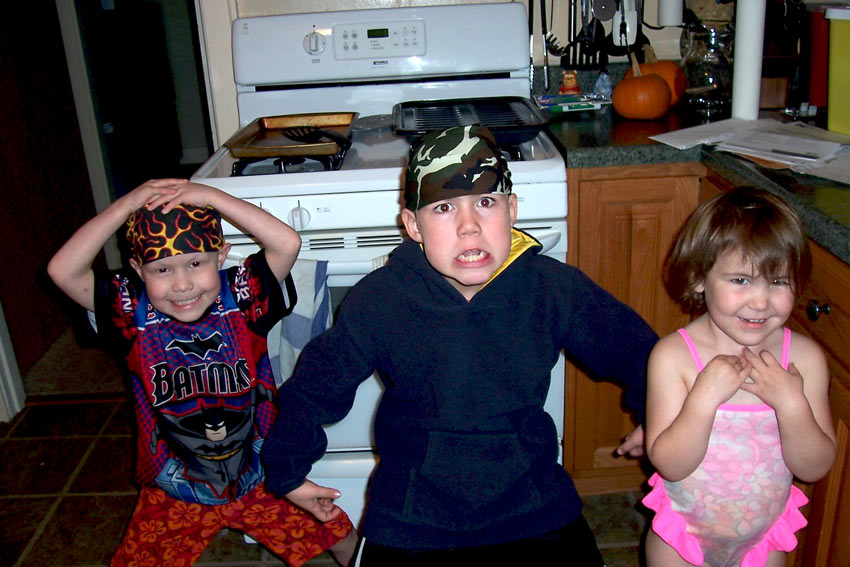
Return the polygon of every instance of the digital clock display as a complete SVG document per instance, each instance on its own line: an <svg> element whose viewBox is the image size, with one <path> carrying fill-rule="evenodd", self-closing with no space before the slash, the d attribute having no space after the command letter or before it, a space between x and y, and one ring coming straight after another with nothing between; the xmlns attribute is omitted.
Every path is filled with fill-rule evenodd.
<svg viewBox="0 0 850 567"><path fill-rule="evenodd" d="M369 39L386 38L389 36L389 32L388 28L381 28L377 29L367 29L367 36Z"/></svg>

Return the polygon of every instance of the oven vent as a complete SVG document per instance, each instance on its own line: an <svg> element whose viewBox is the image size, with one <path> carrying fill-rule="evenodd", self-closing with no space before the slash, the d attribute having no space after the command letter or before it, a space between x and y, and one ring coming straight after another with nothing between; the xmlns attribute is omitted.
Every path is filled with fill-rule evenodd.
<svg viewBox="0 0 850 567"><path fill-rule="evenodd" d="M333 237L309 237L302 235L302 250L306 251L311 250L336 249L347 248L345 238L341 236Z"/></svg>
<svg viewBox="0 0 850 567"><path fill-rule="evenodd" d="M357 236L357 247L393 246L396 246L402 243L403 239L401 235L396 233L396 234L373 235L363 236Z"/></svg>
<svg viewBox="0 0 850 567"><path fill-rule="evenodd" d="M390 246L394 247L402 243L404 237L398 232L384 232L362 233L358 234L354 232L350 234L324 235L321 236L317 235L310 236L302 233L302 251L321 250L362 248Z"/></svg>

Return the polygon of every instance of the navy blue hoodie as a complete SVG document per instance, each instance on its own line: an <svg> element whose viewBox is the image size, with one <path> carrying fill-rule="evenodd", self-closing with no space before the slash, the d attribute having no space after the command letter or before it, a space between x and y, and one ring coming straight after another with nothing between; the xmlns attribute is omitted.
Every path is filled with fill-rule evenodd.
<svg viewBox="0 0 850 567"><path fill-rule="evenodd" d="M557 461L558 443L555 423L543 408L553 367L561 350L600 377L613 379L627 386L626 401L643 421L646 361L657 336L636 313L573 267L539 254L540 244L524 233L514 231L514 247L506 266L469 302L429 265L419 244L408 240L394 251L387 265L367 276L352 288L341 307L335 326L305 346L293 375L280 390L280 416L265 440L262 452L268 490L281 496L301 485L315 461L323 456L327 441L321 425L336 422L350 411L358 385L376 370L385 387L376 416L374 435L380 460L370 484L369 499L362 530L364 536L384 546L419 549L477 546L536 536L569 524L581 513L581 503L571 478Z"/></svg>

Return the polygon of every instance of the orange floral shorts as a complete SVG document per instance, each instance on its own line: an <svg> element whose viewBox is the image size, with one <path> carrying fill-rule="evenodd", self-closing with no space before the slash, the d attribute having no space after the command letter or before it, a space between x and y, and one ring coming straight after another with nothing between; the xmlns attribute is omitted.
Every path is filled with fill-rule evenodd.
<svg viewBox="0 0 850 567"><path fill-rule="evenodd" d="M230 528L243 532L256 540L291 566L297 567L336 544L351 532L354 527L345 513L326 523L322 523L286 500L266 493L261 484L237 501L222 505L205 505L177 500L157 488L144 488L141 492L129 526L120 545L111 562L111 567L189 567L198 559L211 540L224 528Z"/></svg>

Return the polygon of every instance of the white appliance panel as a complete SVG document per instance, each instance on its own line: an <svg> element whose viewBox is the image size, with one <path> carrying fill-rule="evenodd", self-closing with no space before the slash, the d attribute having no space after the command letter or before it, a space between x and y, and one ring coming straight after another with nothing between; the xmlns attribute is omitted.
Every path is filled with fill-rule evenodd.
<svg viewBox="0 0 850 567"><path fill-rule="evenodd" d="M238 19L233 22L232 35L235 80L238 85L273 85L315 82L366 81L393 78L421 78L432 76L489 73L523 68L529 65L529 41L526 25L515 25L527 21L525 7L520 3L499 3L477 6L457 5L448 10L440 6L329 12ZM405 45L402 34L405 27L416 28L417 46ZM363 37L371 31L375 34L387 29L387 39ZM353 49L352 33L358 33L358 49Z"/></svg>

